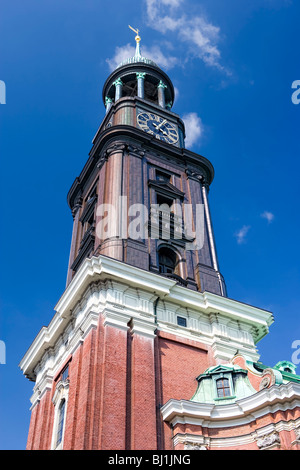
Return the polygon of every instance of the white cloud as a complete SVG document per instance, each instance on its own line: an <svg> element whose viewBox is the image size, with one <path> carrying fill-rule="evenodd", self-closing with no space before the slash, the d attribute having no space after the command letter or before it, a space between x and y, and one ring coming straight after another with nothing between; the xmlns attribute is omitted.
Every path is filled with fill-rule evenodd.
<svg viewBox="0 0 300 470"><path fill-rule="evenodd" d="M179 97L180 93L178 88L175 86L174 85L174 90L175 100L177 101Z"/></svg>
<svg viewBox="0 0 300 470"><path fill-rule="evenodd" d="M271 223L272 222L274 218L274 214L268 211L264 211L261 215L261 217L266 219L269 222L267 223Z"/></svg>
<svg viewBox="0 0 300 470"><path fill-rule="evenodd" d="M162 4L173 7L173 8L178 7L183 0L161 0Z"/></svg>
<svg viewBox="0 0 300 470"><path fill-rule="evenodd" d="M183 115L182 119L183 119L185 126L186 133L185 144L187 148L192 147L195 143L199 141L203 134L203 126L201 118L194 112L192 112L187 114Z"/></svg>
<svg viewBox="0 0 300 470"><path fill-rule="evenodd" d="M241 244L245 242L246 235L247 235L251 227L246 225L244 225L240 230L235 233L235 235L237 239L238 244Z"/></svg>
<svg viewBox="0 0 300 470"><path fill-rule="evenodd" d="M150 48L144 47L142 49L142 55L154 61L158 65L163 68L168 70L169 69L173 68L178 62L178 58L174 56L168 56L164 54L159 46L154 46Z"/></svg>
<svg viewBox="0 0 300 470"><path fill-rule="evenodd" d="M183 65L188 59L195 58L201 59L207 66L218 68L230 76L230 74L221 64L221 53L219 49L220 35L220 28L214 25L201 15L196 16L186 13L187 9L179 8L184 5L184 0L145 0L146 6L146 14L148 26L158 31L164 35L175 33L175 38L167 38L169 44L176 44L176 56L170 55L166 52L169 48L166 41L150 48L145 47L142 43L141 50L142 55L154 61L161 67L167 70L179 64ZM128 44L116 48L115 53L113 58L107 60L110 70L114 70L125 58L134 57L135 49L132 44Z"/></svg>
<svg viewBox="0 0 300 470"><path fill-rule="evenodd" d="M170 69L175 66L178 62L178 58L172 56L168 56L164 54L159 46L154 45L150 48L145 47L141 47L141 54L145 57L154 61L158 65L166 70ZM135 54L135 47L130 44L123 45L125 46L116 47L114 57L105 60L108 64L111 71L115 70L118 65L125 60L134 56Z"/></svg>
<svg viewBox="0 0 300 470"><path fill-rule="evenodd" d="M125 60L135 55L135 47L130 44L126 44L126 45L120 47L116 47L114 56L110 59L105 59L108 64L111 71L115 70L118 65Z"/></svg>
<svg viewBox="0 0 300 470"><path fill-rule="evenodd" d="M208 66L216 67L225 71L225 68L220 65L221 54L218 45L220 38L220 28L212 24L202 16L190 17L183 13L177 8L183 3L183 0L146 0L148 24L152 28L164 34L168 32L173 32L177 33L177 40L182 43L189 44L185 51L187 55L199 58L205 62Z"/></svg>

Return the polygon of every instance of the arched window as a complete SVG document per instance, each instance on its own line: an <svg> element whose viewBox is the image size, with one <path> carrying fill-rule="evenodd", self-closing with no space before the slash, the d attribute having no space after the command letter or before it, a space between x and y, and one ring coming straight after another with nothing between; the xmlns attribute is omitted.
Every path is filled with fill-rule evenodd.
<svg viewBox="0 0 300 470"><path fill-rule="evenodd" d="M63 433L65 414L65 406L66 402L64 398L59 405L58 416L57 432L56 439L56 448L62 441Z"/></svg>
<svg viewBox="0 0 300 470"><path fill-rule="evenodd" d="M177 258L176 254L173 250L164 247L160 249L158 254L159 268L159 272L163 274L174 274L176 270L177 264Z"/></svg>
<svg viewBox="0 0 300 470"><path fill-rule="evenodd" d="M217 396L220 398L224 397L231 396L231 392L230 387L229 380L225 378L221 378L216 381L217 391Z"/></svg>

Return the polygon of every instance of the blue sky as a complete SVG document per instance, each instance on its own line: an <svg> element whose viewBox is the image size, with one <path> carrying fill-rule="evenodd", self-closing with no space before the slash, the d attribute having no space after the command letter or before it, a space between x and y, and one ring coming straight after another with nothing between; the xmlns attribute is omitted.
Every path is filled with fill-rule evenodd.
<svg viewBox="0 0 300 470"><path fill-rule="evenodd" d="M300 340L299 313L300 309L299 226L298 204L299 198L300 142L299 138L300 106L292 102L292 82L300 80L299 33L300 2L290 0L143 0L136 2L89 0L0 0L1 12L0 24L1 56L0 80L6 84L6 104L0 104L1 198L1 301L0 338L6 344L6 364L0 364L0 449L25 449L30 416L29 407L33 384L23 377L18 367L19 362L41 327L49 323L54 313L54 307L65 287L72 223L72 217L66 201L67 192L87 160L92 140L105 112L101 99L102 87L114 64L134 48L134 35L127 24L140 29L142 53L153 59L168 73L176 88L177 96L173 110L186 120L188 148L205 156L214 164L215 174L209 196L221 271L225 278L229 297L273 311L275 319L268 336L258 344L262 362L273 367L279 360L292 360L294 341Z"/></svg>

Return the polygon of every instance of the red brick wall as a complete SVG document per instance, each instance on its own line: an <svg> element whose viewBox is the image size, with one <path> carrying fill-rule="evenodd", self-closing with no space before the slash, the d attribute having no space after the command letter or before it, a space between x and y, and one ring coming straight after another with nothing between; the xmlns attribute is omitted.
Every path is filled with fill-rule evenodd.
<svg viewBox="0 0 300 470"><path fill-rule="evenodd" d="M69 364L69 393L65 426L64 449L101 449L105 450L138 449L174 449L170 426L161 420L160 407L170 399L191 399L197 388L196 377L214 363L211 350L200 343L167 333L159 332L155 339L141 335L134 329L120 329L108 324L104 327L101 315L97 329L92 329L82 343L77 347ZM245 436L271 423L278 423L282 421L294 421L300 417L300 411L296 409L262 416L247 425L223 428L203 428L193 425L177 425L173 431L178 432L203 435L213 439ZM54 418L54 406L52 401L56 384L54 380L52 390L47 390L32 411L27 447L29 449L50 449ZM295 439L295 432L281 431L281 448L290 448L297 449L298 444L291 446L291 442ZM256 442L244 447L250 449L257 448Z"/></svg>
<svg viewBox="0 0 300 470"><path fill-rule="evenodd" d="M194 341L188 341L170 334L161 333L155 340L130 331L122 330L109 325L103 326L102 316L98 328L91 330L83 342L76 350L69 365L69 393L65 425L64 449L142 449L171 448L170 431L169 427L162 424L159 407L171 398L191 399L197 387L196 377L209 366L209 353L207 348ZM33 408L28 438L27 449L50 449L54 417L54 406L52 402L56 384L54 381L52 391L46 392L39 403Z"/></svg>
<svg viewBox="0 0 300 470"><path fill-rule="evenodd" d="M176 424L173 431L175 436L178 434L184 434L194 436L199 435L208 438L212 444L214 439L228 439L228 444L217 448L219 450L260 450L255 440L246 444L242 444L233 446L229 446L230 439L235 437L242 439L246 436L250 437L253 432L263 428L269 424L276 423L294 421L300 417L300 409L295 409L286 412L279 411L275 413L269 413L256 420L252 421L245 425L228 427L214 427L212 423L209 428L188 424ZM299 443L292 444L297 439L294 431L283 430L278 433L280 437L280 445L274 445L273 450L298 450ZM183 450L184 446L183 444L178 444L175 450ZM213 445L212 449L216 449Z"/></svg>
<svg viewBox="0 0 300 470"><path fill-rule="evenodd" d="M32 412L29 431L26 449L29 450L38 450L49 449L51 444L52 430L53 427L54 409L52 402L51 403L52 394L50 390L47 390L43 395L43 396L33 409Z"/></svg>
<svg viewBox="0 0 300 470"><path fill-rule="evenodd" d="M197 388L197 383L196 378L210 366L209 359L208 348L204 345L195 341L187 340L174 335L158 332L159 338L158 343L159 347L160 363L162 379L162 395L161 393L162 404L166 403L169 399L184 399L188 400L192 398Z"/></svg>
<svg viewBox="0 0 300 470"><path fill-rule="evenodd" d="M206 346L202 345L195 341L187 340L175 335L159 332L158 343L158 359L160 375L159 400L159 404L163 405L170 399L191 399L197 388L197 384L196 377L212 364L210 360L211 355ZM167 424L163 422L162 429L162 449L173 450L173 445L171 427Z"/></svg>
<svg viewBox="0 0 300 470"><path fill-rule="evenodd" d="M145 337L135 333L132 338L131 345L131 414L131 439L130 448L135 450L137 449L142 450L153 449L157 449L156 424L156 406L155 383L154 341L150 338Z"/></svg>

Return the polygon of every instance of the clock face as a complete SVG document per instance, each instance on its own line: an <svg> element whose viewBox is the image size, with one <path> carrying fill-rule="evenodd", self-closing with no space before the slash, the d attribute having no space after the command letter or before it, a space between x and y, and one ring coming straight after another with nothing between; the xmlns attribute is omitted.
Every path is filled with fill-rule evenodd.
<svg viewBox="0 0 300 470"><path fill-rule="evenodd" d="M150 134L155 135L156 138L160 140L171 144L175 144L179 139L178 132L174 125L169 122L168 120L149 112L143 112L137 115L137 122L140 128Z"/></svg>

